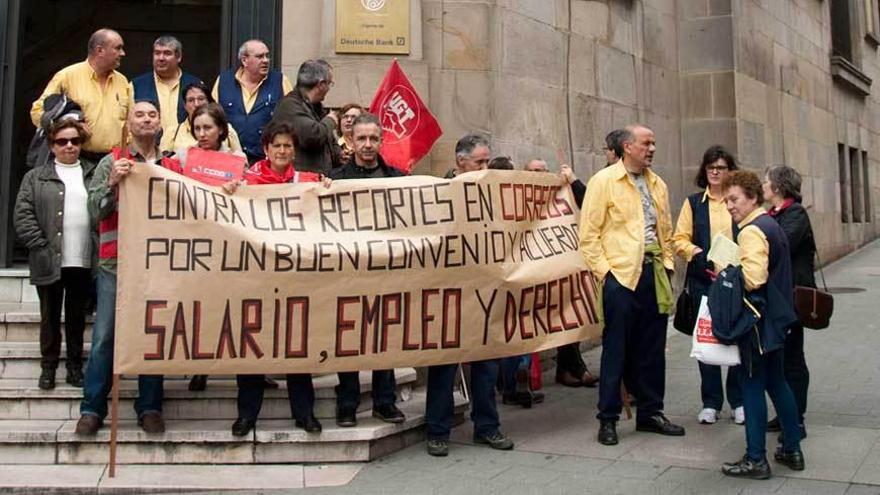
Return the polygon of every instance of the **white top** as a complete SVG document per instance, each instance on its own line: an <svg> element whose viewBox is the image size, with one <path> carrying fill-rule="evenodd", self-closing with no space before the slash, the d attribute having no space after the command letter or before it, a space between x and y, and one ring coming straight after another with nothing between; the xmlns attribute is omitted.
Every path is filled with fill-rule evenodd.
<svg viewBox="0 0 880 495"><path fill-rule="evenodd" d="M65 187L62 232L62 267L78 267L89 268L91 264L90 222L87 206L87 191L84 182L82 168L79 161L74 164L63 164L55 160L55 170Z"/></svg>

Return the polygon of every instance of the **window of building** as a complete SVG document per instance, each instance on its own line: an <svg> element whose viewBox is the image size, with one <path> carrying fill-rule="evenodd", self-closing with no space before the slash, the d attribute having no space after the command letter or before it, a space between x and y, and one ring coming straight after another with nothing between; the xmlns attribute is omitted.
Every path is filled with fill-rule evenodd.
<svg viewBox="0 0 880 495"><path fill-rule="evenodd" d="M843 58L851 62L853 61L850 7L849 0L831 0L831 16L832 54Z"/></svg>
<svg viewBox="0 0 880 495"><path fill-rule="evenodd" d="M831 31L832 53L830 61L830 70L833 80L849 90L861 96L867 96L870 92L872 81L861 69L860 55L861 45L855 42L862 39L858 34L861 29L858 16L852 16L851 5L859 5L848 0L831 0L830 4L831 16ZM864 6L866 14L870 8L870 21L865 24L868 32L880 30L880 23L876 22L877 16L877 0L860 0Z"/></svg>
<svg viewBox="0 0 880 495"><path fill-rule="evenodd" d="M864 222L872 222L872 205L870 197L870 185L869 176L868 155L866 151L862 151L861 159L862 169L863 202L864 206Z"/></svg>
<svg viewBox="0 0 880 495"><path fill-rule="evenodd" d="M846 148L844 144L838 143L838 160L839 182L840 207L842 223L849 223L850 219L849 213L850 209L849 192L848 172Z"/></svg>
<svg viewBox="0 0 880 495"><path fill-rule="evenodd" d="M862 222L862 196L860 154L858 149L851 147L849 149L850 192L851 204L852 204L851 213L852 222L858 223Z"/></svg>
<svg viewBox="0 0 880 495"><path fill-rule="evenodd" d="M880 0L863 0L865 8L865 23L866 29L865 38L875 46L880 45L880 9L878 9Z"/></svg>

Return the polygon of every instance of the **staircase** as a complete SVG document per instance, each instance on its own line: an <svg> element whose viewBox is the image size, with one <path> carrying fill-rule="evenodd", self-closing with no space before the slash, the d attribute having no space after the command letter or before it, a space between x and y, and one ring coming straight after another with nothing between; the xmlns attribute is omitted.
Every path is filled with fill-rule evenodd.
<svg viewBox="0 0 880 495"><path fill-rule="evenodd" d="M334 425L336 374L316 376L314 382L316 397L315 414L325 427L321 434L309 434L293 426L283 378L279 380L280 390L267 390L257 428L245 437L233 437L229 428L236 417L236 384L233 376L211 376L204 392L190 392L187 388L189 377L166 376L163 410L167 431L163 434L147 435L136 424L133 405L137 392L136 377L123 377L120 383L120 396L117 462L121 464L238 464L333 463L369 461L423 440L425 393L416 389L416 371L412 368L396 369L398 405L408 418L404 423L395 425L385 423L371 417L371 372L360 372L362 397L357 427L341 428ZM39 332L39 311L35 292L28 282L26 269L0 269L0 464L106 464L109 457L109 417L96 437L80 437L74 433L82 391L65 383L64 348L57 376L58 387L46 392L36 387L40 369ZM456 395L456 413L460 416L467 401ZM91 338L90 324L85 337L87 356Z"/></svg>

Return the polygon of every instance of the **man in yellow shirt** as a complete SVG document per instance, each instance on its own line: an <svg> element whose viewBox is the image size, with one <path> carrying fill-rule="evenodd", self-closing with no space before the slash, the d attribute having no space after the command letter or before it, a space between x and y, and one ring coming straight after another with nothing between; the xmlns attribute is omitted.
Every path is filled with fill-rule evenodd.
<svg viewBox="0 0 880 495"><path fill-rule="evenodd" d="M136 100L144 99L159 102L163 137L175 133L179 124L187 118L182 91L191 84L202 83L201 79L180 69L180 64L182 57L182 44L175 36L163 35L156 39L153 44L152 61L153 71L146 73L134 78L131 83L133 95Z"/></svg>
<svg viewBox="0 0 880 495"><path fill-rule="evenodd" d="M262 40L250 40L243 43L239 49L240 67L226 70L221 73L215 82L212 92L213 97L223 108L231 125L238 133L244 153L252 163L265 157L262 148L260 131L271 120L276 106L283 96L292 91L293 87L286 75L278 71L270 71L270 50Z"/></svg>
<svg viewBox="0 0 880 495"><path fill-rule="evenodd" d="M667 435L684 436L684 429L671 423L662 413L665 390L665 349L667 320L674 304L669 277L673 267L672 225L666 183L651 170L656 144L654 133L645 126L634 124L625 128L622 138L623 156L618 162L598 172L588 183L580 225L580 250L595 277L602 285L602 301L605 323L601 362L598 418L600 422L598 441L606 446L618 444L616 422L622 409L621 382L625 375L638 402L636 429Z"/></svg>
<svg viewBox="0 0 880 495"><path fill-rule="evenodd" d="M39 126L43 111L43 101L49 95L62 93L82 107L83 112L90 137L83 145L81 154L86 158L98 161L114 147L121 142L122 131L130 107L134 104L127 78L116 70L125 54L123 41L119 33L111 29L103 28L93 33L88 42L88 55L86 60L66 67L55 74L37 100L33 102L30 114L34 126Z"/></svg>

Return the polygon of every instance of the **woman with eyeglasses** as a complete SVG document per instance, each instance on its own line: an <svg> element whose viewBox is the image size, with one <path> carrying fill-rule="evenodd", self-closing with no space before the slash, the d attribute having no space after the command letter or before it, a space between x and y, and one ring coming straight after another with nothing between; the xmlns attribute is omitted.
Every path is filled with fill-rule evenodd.
<svg viewBox="0 0 880 495"><path fill-rule="evenodd" d="M185 150L198 144L198 140L192 131L191 118L197 108L206 104L215 102L208 87L203 83L193 83L183 88L184 107L187 113L187 118L180 123L176 131L172 135L162 137L160 148L163 151ZM228 134L223 140L223 145L231 152L241 152L242 150L238 135L231 124L228 128Z"/></svg>
<svg viewBox="0 0 880 495"><path fill-rule="evenodd" d="M83 143L89 138L82 124L75 120L66 119L55 123L49 128L47 136L51 154L45 163L29 171L24 178L16 200L14 220L17 235L29 250L30 282L36 286L40 304L40 330L41 372L38 383L39 388L46 390L55 388L56 371L60 360L62 303L65 315L66 365L66 382L76 387L83 387L83 339L87 298L91 291L91 268L95 266L95 230L91 224L87 204L87 185L91 180L96 164L80 157Z"/></svg>
<svg viewBox="0 0 880 495"><path fill-rule="evenodd" d="M354 151L353 142L353 124L355 119L364 112L364 108L358 104L354 103L349 103L342 107L339 112L340 118L341 137L339 138L338 143L342 151L342 159L343 163L347 163L350 159Z"/></svg>
<svg viewBox="0 0 880 495"><path fill-rule="evenodd" d="M712 280L706 270L714 270L706 256L716 235L721 234L732 237L732 221L724 202L723 182L730 172L738 169L735 158L721 146L715 145L705 151L695 182L701 190L687 197L682 206L673 238L676 254L687 262L685 289L690 297L694 311L698 310L701 298L707 293ZM697 417L700 424L712 424L716 422L724 401L724 390L721 377L721 367L698 362L701 378L702 409ZM727 399L731 409L731 415L737 425L745 422L741 387L738 378L739 367L730 367L727 373L726 381Z"/></svg>

